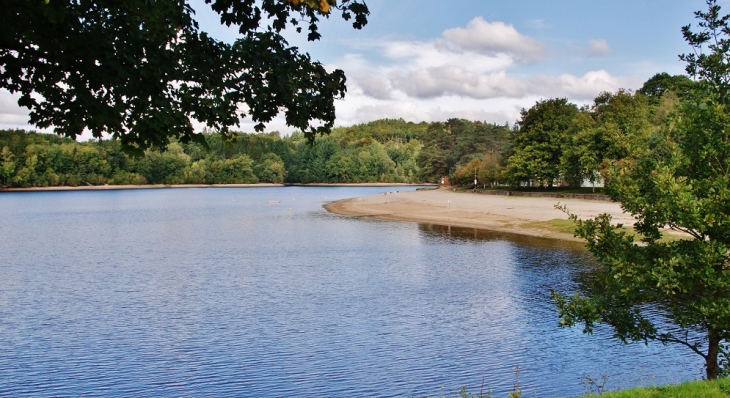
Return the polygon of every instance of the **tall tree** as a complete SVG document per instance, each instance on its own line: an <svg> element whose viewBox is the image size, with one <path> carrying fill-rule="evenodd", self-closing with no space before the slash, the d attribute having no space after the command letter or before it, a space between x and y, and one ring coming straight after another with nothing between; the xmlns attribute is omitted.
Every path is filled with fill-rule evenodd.
<svg viewBox="0 0 730 398"><path fill-rule="evenodd" d="M682 98L687 98L695 88L696 83L686 76L682 75L672 75L665 72L656 74L644 83L638 91L647 97L652 105L658 105L662 96L668 92L672 92Z"/></svg>
<svg viewBox="0 0 730 398"><path fill-rule="evenodd" d="M431 182L436 181L441 177L448 174L456 163L455 155L453 150L455 139L448 125L438 122L430 124L424 136L424 145L417 157L418 167L419 165L422 180Z"/></svg>
<svg viewBox="0 0 730 398"><path fill-rule="evenodd" d="M618 230L607 214L587 221L578 221L577 235L585 238L589 249L603 265L593 280L593 289L586 295L567 297L554 293L563 327L583 322L586 332L591 332L596 323L604 322L613 327L616 336L625 342L657 340L663 343L680 343L705 359L707 379L716 379L720 373L719 358L730 339L730 106L727 102L730 91L730 16L721 16L716 0L707 0L708 12L695 12L701 30L696 34L688 24L681 31L695 52L681 57L687 64L686 71L693 77L701 80L707 89L678 105L673 122L663 134L654 136L647 148L624 160L611 162L607 171L607 193L637 220L633 228L642 236L640 245L634 242L634 236ZM686 239L668 242L659 240L664 226L685 233Z"/></svg>
<svg viewBox="0 0 730 398"><path fill-rule="evenodd" d="M625 90L619 90L616 94L605 92L596 97L590 110L584 109L572 120L572 126L566 141L561 159L561 173L571 185L579 185L586 179L596 183L600 178L600 170L604 160L619 160L625 158L636 149L645 147L651 131L649 107L646 97L640 93L633 94Z"/></svg>
<svg viewBox="0 0 730 398"><path fill-rule="evenodd" d="M255 129L260 130L283 109L287 124L302 130L311 141L317 133L328 133L335 119L334 99L345 95L345 76L342 70L327 71L323 65L289 45L280 33L289 25L301 31L300 20L308 24L308 40L318 40L318 18L328 18L335 8L340 10L345 21L354 18L353 26L358 29L365 25L368 10L364 2L357 0L319 0L206 0L225 25L238 27L241 36L233 43L225 43L214 39L200 29L194 17L194 11L186 0L75 0L68 1L0 0L0 87L21 95L18 104L30 109L30 123L43 128L53 126L57 134L74 138L87 129L97 138L107 133L118 139L129 152L142 153L145 148L165 145L170 137L179 137L181 142L204 141L192 128L193 119L226 134L246 116L258 123Z"/></svg>
<svg viewBox="0 0 730 398"><path fill-rule="evenodd" d="M506 170L508 178L515 184L531 181L541 185L552 186L553 182L560 176L560 163L564 147L568 139L567 133L571 126L572 121L578 112L578 107L564 98L539 101L528 110L522 109L519 129L515 135L513 145L514 154L509 158Z"/></svg>

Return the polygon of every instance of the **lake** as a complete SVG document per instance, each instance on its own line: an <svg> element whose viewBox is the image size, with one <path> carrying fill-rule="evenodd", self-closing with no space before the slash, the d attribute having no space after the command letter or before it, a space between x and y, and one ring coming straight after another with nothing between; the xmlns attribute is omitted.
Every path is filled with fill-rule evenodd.
<svg viewBox="0 0 730 398"><path fill-rule="evenodd" d="M472 392L494 390L494 396L505 396L517 379L526 396L576 396L605 381L610 388L672 383L703 376L702 358L678 346L620 344L606 328L589 337L579 329L559 329L549 290L575 291L579 277L594 265L589 255L574 244L498 234L478 230L340 216L327 213L321 206L329 201L415 187L280 187L276 188L212 188L0 193L0 396L203 396L280 397L443 396L465 386Z"/></svg>

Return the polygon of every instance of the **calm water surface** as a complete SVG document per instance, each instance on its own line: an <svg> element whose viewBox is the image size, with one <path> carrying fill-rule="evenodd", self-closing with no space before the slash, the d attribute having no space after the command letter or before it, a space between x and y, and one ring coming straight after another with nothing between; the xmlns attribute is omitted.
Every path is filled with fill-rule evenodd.
<svg viewBox="0 0 730 398"><path fill-rule="evenodd" d="M283 188L126 190L120 191L0 193L0 395L75 396L271 396L332 397L445 395L466 384L471 392L493 389L496 396L505 396L515 381L514 367L519 367L519 381L528 396L574 396L587 391L581 380L608 376L608 387L674 382L701 377L701 358L677 347L620 345L605 330L590 338L578 329L560 330L548 290L573 291L578 276L592 264L585 253L568 244L494 234L473 230L345 217L326 213L320 206L332 200L405 188L343 188L287 187Z"/></svg>

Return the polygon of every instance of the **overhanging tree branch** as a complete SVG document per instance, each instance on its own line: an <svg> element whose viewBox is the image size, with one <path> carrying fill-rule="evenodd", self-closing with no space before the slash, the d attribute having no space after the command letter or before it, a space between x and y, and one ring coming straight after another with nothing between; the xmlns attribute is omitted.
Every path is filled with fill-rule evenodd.
<svg viewBox="0 0 730 398"><path fill-rule="evenodd" d="M344 72L337 70L329 72L319 63L288 45L279 32L288 25L297 25L296 16L308 19L310 40L318 39L317 25L320 17L328 18L335 9L358 30L367 23L368 8L362 0L297 1L293 0L207 0L208 4L221 16L221 24L238 26L241 36L233 43L217 42L199 29L187 0L110 0L38 1L3 1L0 7L0 60L0 87L21 95L21 104L29 108L31 123L41 126L54 126L55 133L74 138L87 128L95 138L107 134L121 139L128 152L141 153L145 148L165 145L172 136L184 142L203 140L192 128L193 118L210 128L226 133L245 118L253 119L259 130L283 110L287 124L303 131L311 141L315 135L329 132L334 122L334 99L344 96L346 89Z"/></svg>

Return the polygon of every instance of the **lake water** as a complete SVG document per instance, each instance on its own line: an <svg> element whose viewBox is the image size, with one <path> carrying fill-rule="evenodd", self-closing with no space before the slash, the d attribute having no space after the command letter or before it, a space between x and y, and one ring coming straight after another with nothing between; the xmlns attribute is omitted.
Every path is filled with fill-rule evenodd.
<svg viewBox="0 0 730 398"><path fill-rule="evenodd" d="M494 390L495 396L505 396L515 383L515 367L519 367L519 383L528 396L576 396L588 390L587 376L612 388L648 384L675 383L703 375L701 358L680 347L641 344L621 345L605 329L591 337L577 329L559 329L549 290L572 291L580 274L591 267L589 255L570 244L495 234L476 230L338 216L323 211L322 204L332 200L414 188L392 187L288 187L9 193L0 193L0 396L153 396L332 397L449 395L465 384L471 392Z"/></svg>

